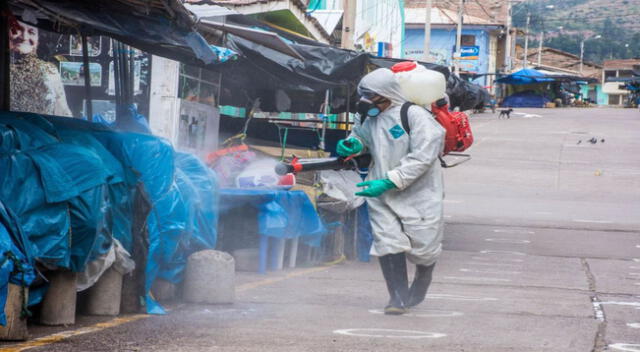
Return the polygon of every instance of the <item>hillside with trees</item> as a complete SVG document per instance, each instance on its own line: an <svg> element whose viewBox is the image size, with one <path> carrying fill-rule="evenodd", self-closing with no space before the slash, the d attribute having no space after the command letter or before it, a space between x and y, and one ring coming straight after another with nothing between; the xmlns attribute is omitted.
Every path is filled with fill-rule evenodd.
<svg viewBox="0 0 640 352"><path fill-rule="evenodd" d="M513 25L525 30L527 15L530 15L530 46L538 46L539 32L544 32L545 37L544 46L550 47L580 55L580 42L585 38L585 60L600 63L604 60L615 59L640 58L640 0L565 0L561 1L541 0L530 0L514 5L513 11Z"/></svg>

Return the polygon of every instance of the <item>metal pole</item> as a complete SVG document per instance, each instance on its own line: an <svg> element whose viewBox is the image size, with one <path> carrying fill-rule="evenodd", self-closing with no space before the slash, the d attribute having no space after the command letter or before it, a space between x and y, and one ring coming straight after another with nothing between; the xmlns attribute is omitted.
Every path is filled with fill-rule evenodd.
<svg viewBox="0 0 640 352"><path fill-rule="evenodd" d="M325 93L325 98L323 106L323 118L321 138L320 140L319 147L320 151L325 149L325 140L326 130L328 115L330 113L329 104L329 99L330 91L328 88Z"/></svg>
<svg viewBox="0 0 640 352"><path fill-rule="evenodd" d="M456 51L454 61L455 67L455 71L456 75L460 76L460 65L461 47L462 25L463 20L464 2L466 0L460 0L459 4L458 13L457 35L456 40Z"/></svg>
<svg viewBox="0 0 640 352"><path fill-rule="evenodd" d="M540 38L538 51L537 64L539 67L541 64L542 54L542 50L544 38L544 32L543 30L540 34Z"/></svg>
<svg viewBox="0 0 640 352"><path fill-rule="evenodd" d="M93 116L92 103L91 88L90 65L88 53L88 45L87 38L86 34L82 33L81 36L82 45L83 65L84 78L85 100L85 112L87 116L88 121L92 121Z"/></svg>
<svg viewBox="0 0 640 352"><path fill-rule="evenodd" d="M582 77L583 71L583 64L584 48L584 44L585 40L584 38L581 42L580 51L580 61L579 72Z"/></svg>
<svg viewBox="0 0 640 352"><path fill-rule="evenodd" d="M424 31L424 47L423 60L426 62L431 62L430 48L431 30L431 20L432 0L426 0L426 15Z"/></svg>
<svg viewBox="0 0 640 352"><path fill-rule="evenodd" d="M342 31L341 44L342 48L349 49L353 49L353 37L355 28L355 18L356 12L357 2L353 0L343 0L343 24Z"/></svg>
<svg viewBox="0 0 640 352"><path fill-rule="evenodd" d="M505 66L507 73L511 72L512 68L511 63L511 40L512 42L511 33L511 17L512 15L511 0L507 0L507 9L508 13L506 27L505 53Z"/></svg>
<svg viewBox="0 0 640 352"><path fill-rule="evenodd" d="M2 52L0 55L0 91L0 110L10 111L10 63L9 40L9 31L8 10L6 10L8 6L6 3L0 7L2 14L0 18L0 47L2 48Z"/></svg>
<svg viewBox="0 0 640 352"><path fill-rule="evenodd" d="M529 12L527 15L526 27L525 32L525 46L524 51L523 68L527 68L528 60L528 48L529 34L530 14Z"/></svg>

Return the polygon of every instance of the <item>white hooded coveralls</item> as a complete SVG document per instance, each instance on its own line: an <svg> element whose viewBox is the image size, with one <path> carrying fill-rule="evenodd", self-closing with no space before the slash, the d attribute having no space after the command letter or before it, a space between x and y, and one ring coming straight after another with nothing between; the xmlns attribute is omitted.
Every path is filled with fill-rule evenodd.
<svg viewBox="0 0 640 352"><path fill-rule="evenodd" d="M376 117L368 117L362 125L358 115L351 136L360 140L366 149L372 156L372 162L369 169L368 180L389 178L397 188L388 191L376 198L367 198L374 239L371 255L378 256L406 252L407 257L413 264L428 265L434 264L442 250L443 224L443 201L444 191L441 165L438 156L443 152L445 131L429 112L415 104L408 109L408 120L410 128L410 138L402 127L400 112L402 104L406 102L394 77L394 73L390 69L382 68L370 73L361 79L360 86L376 93L390 100L393 105Z"/></svg>

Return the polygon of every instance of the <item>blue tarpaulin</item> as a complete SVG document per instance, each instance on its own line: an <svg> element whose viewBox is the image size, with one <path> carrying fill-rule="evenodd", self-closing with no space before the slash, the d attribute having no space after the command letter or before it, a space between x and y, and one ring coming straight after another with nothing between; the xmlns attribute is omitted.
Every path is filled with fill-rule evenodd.
<svg viewBox="0 0 640 352"><path fill-rule="evenodd" d="M27 269L37 261L79 272L83 271L86 264L109 249L114 238L120 241L125 249L131 251L134 242L145 244L146 258L135 259L145 266L144 293L147 313L165 313L149 294L153 282L160 277L175 283L181 281L187 257L195 251L214 248L216 243L217 209L217 183L215 175L195 156L175 152L167 141L151 135L114 131L102 125L80 120L24 113L1 112L0 117L0 207L0 226L0 246L11 249L17 258L23 258ZM138 189L151 205L146 221L146 238L135 240L131 224L138 210L133 207L133 200ZM0 304L6 295L6 283L14 269L5 263L0 268ZM11 235L11 241L4 244L5 232ZM38 291L46 290L46 286L39 286Z"/></svg>
<svg viewBox="0 0 640 352"><path fill-rule="evenodd" d="M520 85L532 84L553 82L555 79L544 74L534 69L523 69L521 70L503 77L496 80L497 83Z"/></svg>
<svg viewBox="0 0 640 352"><path fill-rule="evenodd" d="M515 93L505 98L504 99L501 105L503 107L525 107L540 108L544 107L546 103L550 101L549 99L543 96L530 91L524 91L526 92Z"/></svg>

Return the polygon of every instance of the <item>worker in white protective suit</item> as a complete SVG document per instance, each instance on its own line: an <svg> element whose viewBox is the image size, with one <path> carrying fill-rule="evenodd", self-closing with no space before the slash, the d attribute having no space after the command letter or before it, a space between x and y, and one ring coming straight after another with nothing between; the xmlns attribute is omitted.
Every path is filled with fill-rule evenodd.
<svg viewBox="0 0 640 352"><path fill-rule="evenodd" d="M401 124L401 107L406 101L391 69L381 68L366 75L359 84L358 89L361 99L358 105L359 112L351 135L337 144L338 155L346 156L368 152L373 156L367 180L357 185L366 189L355 194L367 197L374 238L371 255L378 256L382 271L391 297L384 314L403 314L409 308L423 302L430 284L434 266L442 250L443 224L443 181L439 155L443 152L445 131L428 111L416 104L408 108L409 136ZM409 289L408 284L406 258L416 265L416 275Z"/></svg>

